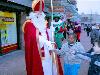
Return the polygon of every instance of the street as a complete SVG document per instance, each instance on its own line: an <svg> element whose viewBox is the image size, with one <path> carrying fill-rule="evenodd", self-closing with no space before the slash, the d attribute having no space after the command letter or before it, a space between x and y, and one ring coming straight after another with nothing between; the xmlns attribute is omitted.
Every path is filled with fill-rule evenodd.
<svg viewBox="0 0 100 75"><path fill-rule="evenodd" d="M26 75L25 66L24 54L24 50L18 50L7 54L3 56L0 56L0 75ZM91 49L92 45L90 43L90 39L91 38L87 37L86 32L85 33L82 29L81 38L81 42L85 49L86 50L87 50ZM79 70L79 75L86 75L87 74L88 66L89 63L85 61L83 61L81 67L80 72Z"/></svg>

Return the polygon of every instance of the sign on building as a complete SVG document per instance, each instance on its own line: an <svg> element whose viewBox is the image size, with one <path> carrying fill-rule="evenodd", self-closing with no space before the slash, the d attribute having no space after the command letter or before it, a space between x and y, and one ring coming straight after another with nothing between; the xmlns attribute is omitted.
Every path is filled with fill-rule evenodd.
<svg viewBox="0 0 100 75"><path fill-rule="evenodd" d="M53 6L53 12L64 12L64 7L62 6ZM49 12L52 12L51 7L49 7Z"/></svg>

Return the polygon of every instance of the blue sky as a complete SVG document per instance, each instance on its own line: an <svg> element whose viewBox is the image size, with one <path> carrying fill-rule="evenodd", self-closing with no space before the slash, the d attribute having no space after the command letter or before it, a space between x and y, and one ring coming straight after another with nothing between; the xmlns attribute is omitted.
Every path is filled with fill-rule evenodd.
<svg viewBox="0 0 100 75"><path fill-rule="evenodd" d="M92 13L90 12L95 13L96 13L100 14L100 0L77 0L78 13L79 12L81 14L83 12L87 14Z"/></svg>

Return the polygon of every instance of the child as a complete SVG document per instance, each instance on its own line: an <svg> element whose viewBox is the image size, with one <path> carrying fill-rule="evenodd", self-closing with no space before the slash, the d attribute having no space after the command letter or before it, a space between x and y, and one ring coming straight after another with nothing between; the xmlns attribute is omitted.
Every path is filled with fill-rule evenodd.
<svg viewBox="0 0 100 75"><path fill-rule="evenodd" d="M89 65L88 75L100 75L100 37L99 38L95 38L94 42L95 42L93 48L89 52L87 52L87 54L86 53L83 53L84 54L76 52L76 55L79 56L80 58L87 59L88 56L90 58L90 65ZM83 57L81 56L84 55ZM85 56L87 56L86 58ZM81 55L82 54L82 55Z"/></svg>
<svg viewBox="0 0 100 75"><path fill-rule="evenodd" d="M68 42L63 44L61 48L61 50L56 50L55 52L63 58L64 58L64 75L78 75L79 70L80 68L81 60L78 56L77 58L77 54L76 56L75 53L76 51L80 52L84 52L84 49L81 43L80 42L76 42L76 38L74 34L69 34L68 37Z"/></svg>
<svg viewBox="0 0 100 75"><path fill-rule="evenodd" d="M92 53L91 58L91 60L89 68L88 75L100 75L100 37L98 40L95 40L95 43L93 48L93 52L90 53Z"/></svg>

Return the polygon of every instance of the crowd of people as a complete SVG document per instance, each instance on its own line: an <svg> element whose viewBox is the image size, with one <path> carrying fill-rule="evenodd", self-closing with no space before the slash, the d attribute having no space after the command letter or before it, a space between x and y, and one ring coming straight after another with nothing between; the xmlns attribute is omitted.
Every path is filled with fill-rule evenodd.
<svg viewBox="0 0 100 75"><path fill-rule="evenodd" d="M96 37L99 38L100 34L100 25L97 25L95 24L91 26L87 25L85 29L84 29L87 33L87 37L88 35L91 39L91 44L94 45L94 41Z"/></svg>
<svg viewBox="0 0 100 75"><path fill-rule="evenodd" d="M33 11L29 14L29 18L23 25L22 29L24 33L25 47L25 53L26 67L27 75L78 75L78 74L82 60L85 60L90 61L90 65L88 73L88 75L99 75L100 73L100 39L100 35L95 35L94 39L91 38L92 41L93 39L93 48L87 52L86 51L82 45L80 41L81 27L81 25L77 22L73 22L69 20L71 19L66 19L68 20L63 22L60 18L61 17L54 17L54 19L51 25L50 24L51 20L48 20L51 18L47 18L43 11L44 9L44 1L42 0L34 0L32 4L32 9ZM61 66L62 61L59 59L60 57L64 59L63 66ZM67 41L65 42L67 43L63 43L63 40ZM40 10L40 4L42 8ZM56 57L54 54L54 53L57 55ZM51 39L54 38L54 41ZM52 34L53 32L54 36ZM100 33L100 28L99 31Z"/></svg>
<svg viewBox="0 0 100 75"><path fill-rule="evenodd" d="M68 19L65 21L64 22L60 20L60 17L54 17L54 21L53 24L55 29L54 34L55 32L55 38L54 36L55 40L56 43L58 48L61 49L63 39L69 40L68 39L68 35L71 34L75 34L76 36L76 41L80 42L81 26L78 22L73 22L69 20L71 19Z"/></svg>
<svg viewBox="0 0 100 75"><path fill-rule="evenodd" d="M86 29L87 33L87 36L91 35L90 36L91 40L91 44L94 46L87 52L86 51L80 42L80 36L81 30L81 26L76 23L78 22L73 23L72 21L71 24L69 18L68 21L66 28L66 33L68 34L66 34L68 38L67 41L67 43L64 43L58 51L58 48L55 52L59 55L64 59L64 66L63 64L64 71L64 75L78 75L78 72L80 68L81 61L84 60L88 61L90 62L89 66L88 75L100 75L100 29L99 25L96 29L96 26L92 26L92 28L91 29L87 27Z"/></svg>

